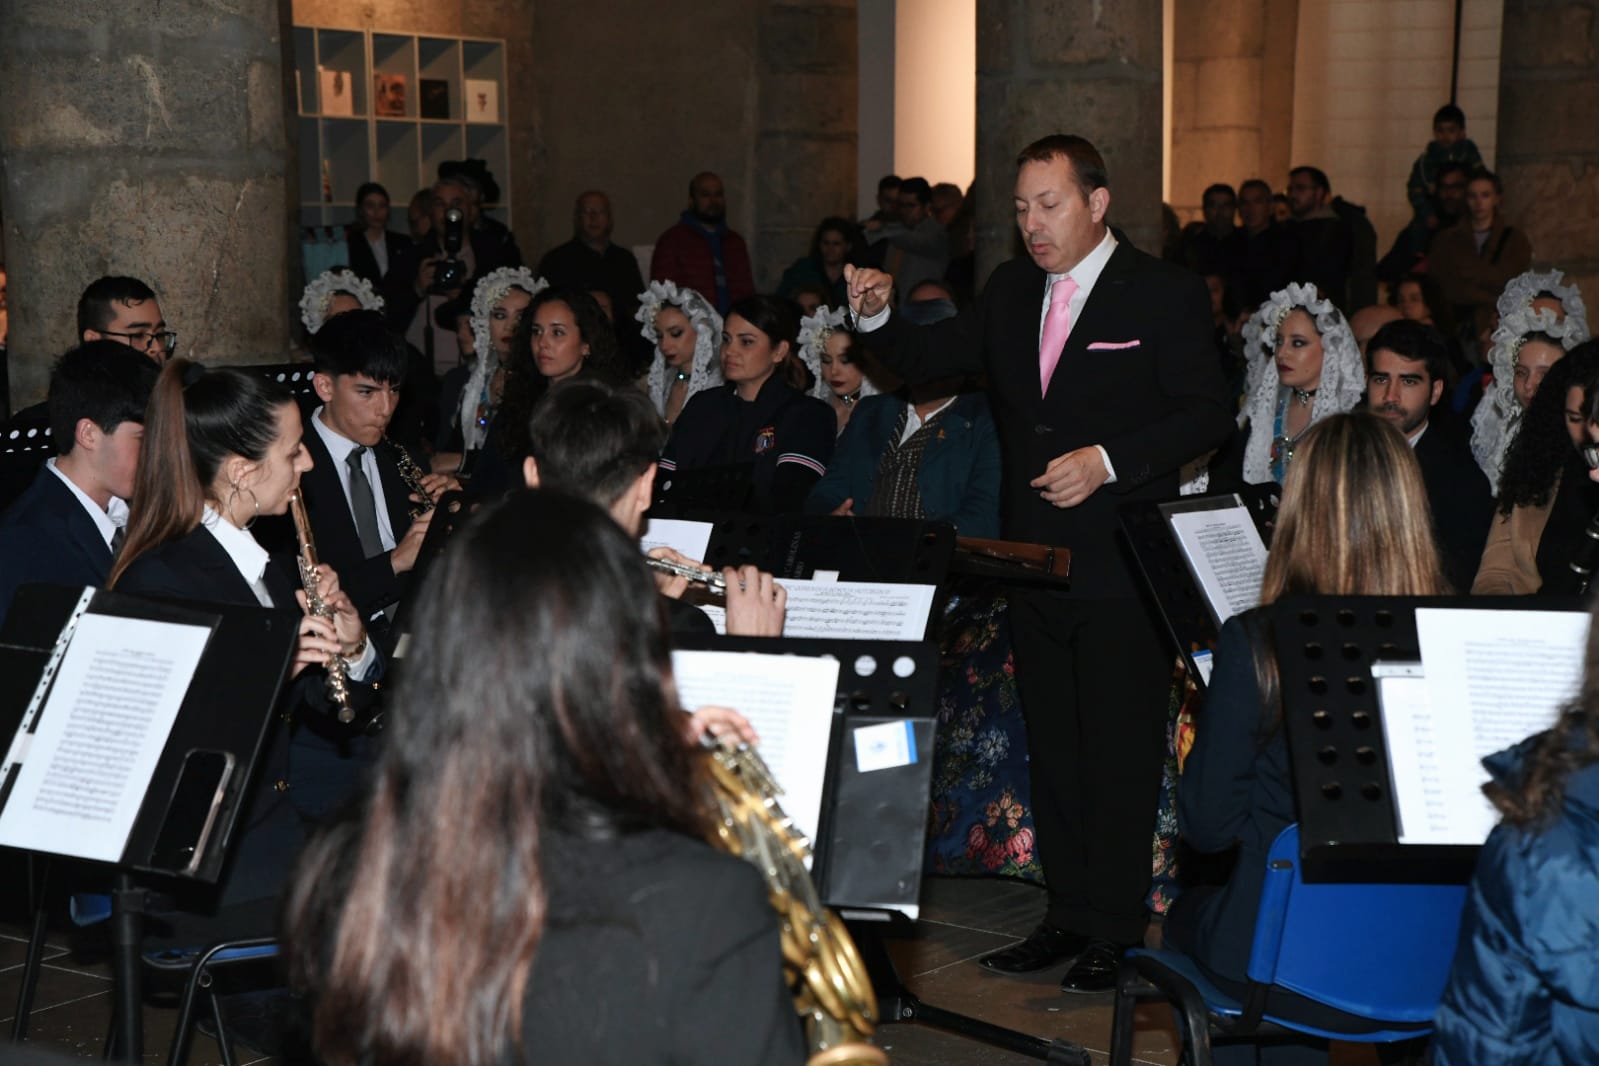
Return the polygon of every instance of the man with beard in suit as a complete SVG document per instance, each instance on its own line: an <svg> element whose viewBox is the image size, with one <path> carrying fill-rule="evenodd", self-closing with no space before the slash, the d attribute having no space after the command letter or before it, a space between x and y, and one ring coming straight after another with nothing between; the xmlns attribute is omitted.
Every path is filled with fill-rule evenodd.
<svg viewBox="0 0 1599 1066"><path fill-rule="evenodd" d="M1074 553L1070 593L1018 588L1009 593L1016 673L1027 724L1035 825L1049 896L1044 919L1028 939L983 959L984 966L1003 973L1031 972L1071 959L1062 990L1087 993L1113 989L1119 951L1143 940L1151 848L1163 753L1171 652L1141 597L1136 577L1118 542L1118 508L1123 502L1177 497L1180 466L1222 442L1232 427L1224 382L1212 350L1209 294L1197 275L1144 254L1105 224L1111 194L1100 153L1082 137L1055 134L1032 143L1020 155L1013 202L1027 253L997 267L974 311L932 326L914 327L887 309L893 278L879 271L847 268L851 307L869 344L892 371L913 382L984 369L1006 468L1001 492L1006 537L1064 546Z"/></svg>

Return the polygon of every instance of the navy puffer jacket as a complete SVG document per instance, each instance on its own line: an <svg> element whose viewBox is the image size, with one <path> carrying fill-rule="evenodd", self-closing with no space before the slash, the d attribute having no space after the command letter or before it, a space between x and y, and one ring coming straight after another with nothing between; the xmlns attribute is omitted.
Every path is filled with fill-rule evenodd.
<svg viewBox="0 0 1599 1066"><path fill-rule="evenodd" d="M1499 1063L1599 1064L1599 764L1592 764L1569 777L1563 807L1554 821L1534 832L1503 823L1493 831L1482 851L1465 912L1456 960L1438 1012L1433 1048L1435 1066ZM1518 778L1528 741L1484 761L1494 778L1508 782Z"/></svg>

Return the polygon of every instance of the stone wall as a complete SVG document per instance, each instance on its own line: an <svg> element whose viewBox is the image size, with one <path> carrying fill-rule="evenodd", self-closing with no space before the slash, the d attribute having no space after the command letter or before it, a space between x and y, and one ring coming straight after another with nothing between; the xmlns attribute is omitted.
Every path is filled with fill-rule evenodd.
<svg viewBox="0 0 1599 1066"><path fill-rule="evenodd" d="M1014 254L1016 230L1009 192L1015 183L1015 153L1035 139L1054 132L1077 133L1095 143L1107 162L1112 198L1110 218L1139 248L1159 254L1162 172L1162 12L1160 0L979 0L977 8L977 185L980 191L977 213L978 277L979 285L998 263Z"/></svg>
<svg viewBox="0 0 1599 1066"><path fill-rule="evenodd" d="M84 285L105 273L131 274L153 285L183 354L220 362L274 362L287 352L290 318L286 268L289 240L280 12L276 0L132 0L117 4L62 3L57 0L10 0L0 41L0 163L9 289L12 402L18 407L43 397L51 359L76 342L75 307Z"/></svg>
<svg viewBox="0 0 1599 1066"><path fill-rule="evenodd" d="M1514 0L1506 5L1502 45L1498 167L1506 187L1505 213L1528 232L1537 265L1560 267L1580 282L1590 309L1599 301L1599 126L1594 120L1599 111L1599 0L1558 0L1549 3Z"/></svg>

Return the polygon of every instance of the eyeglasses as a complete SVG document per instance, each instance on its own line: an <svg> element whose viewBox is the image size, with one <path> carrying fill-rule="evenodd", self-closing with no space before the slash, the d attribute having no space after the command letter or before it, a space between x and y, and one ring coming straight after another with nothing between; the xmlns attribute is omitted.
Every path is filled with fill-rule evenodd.
<svg viewBox="0 0 1599 1066"><path fill-rule="evenodd" d="M171 330L159 331L144 331L128 333L100 330L104 336L121 338L133 347L148 351L152 341L158 342L163 349L169 353L175 349L177 333Z"/></svg>

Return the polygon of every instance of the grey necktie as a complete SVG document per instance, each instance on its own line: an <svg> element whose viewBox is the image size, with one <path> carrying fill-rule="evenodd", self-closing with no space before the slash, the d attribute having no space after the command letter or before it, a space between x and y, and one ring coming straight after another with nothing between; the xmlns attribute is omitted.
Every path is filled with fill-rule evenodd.
<svg viewBox="0 0 1599 1066"><path fill-rule="evenodd" d="M122 549L126 539L126 530L125 526L116 526L110 541L110 548L113 558L118 557Z"/></svg>
<svg viewBox="0 0 1599 1066"><path fill-rule="evenodd" d="M362 465L362 458L367 449L363 447L357 447L349 453L346 460L350 477L350 496L353 514L364 557L370 558L384 551L378 528L375 500L372 487Z"/></svg>

